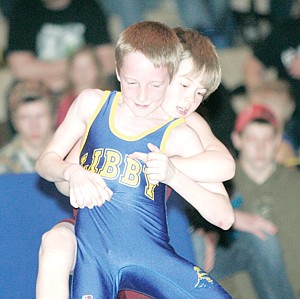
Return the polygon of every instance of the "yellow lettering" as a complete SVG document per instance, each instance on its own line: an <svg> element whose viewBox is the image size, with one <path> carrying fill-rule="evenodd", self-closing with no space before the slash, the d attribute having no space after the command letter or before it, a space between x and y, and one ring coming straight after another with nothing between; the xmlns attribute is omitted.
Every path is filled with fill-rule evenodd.
<svg viewBox="0 0 300 299"><path fill-rule="evenodd" d="M95 149L93 153L92 162L88 170L92 172L97 173L99 172L98 166L100 162L100 160L103 154L103 149Z"/></svg>
<svg viewBox="0 0 300 299"><path fill-rule="evenodd" d="M118 177L120 172L120 168L119 166L122 160L121 154L117 151L110 149L106 149L104 155L105 160L100 170L100 174L104 177L112 180Z"/></svg>
<svg viewBox="0 0 300 299"><path fill-rule="evenodd" d="M86 162L88 155L88 153L87 153L83 155L80 160L80 165L83 166L84 169L88 169L89 165L84 165Z"/></svg>
<svg viewBox="0 0 300 299"><path fill-rule="evenodd" d="M159 184L155 184L155 185L150 183L147 175L145 175L146 184L145 189L145 190L144 194L149 198L152 200L154 200L154 193L155 187ZM145 165L144 167L146 167Z"/></svg>
<svg viewBox="0 0 300 299"><path fill-rule="evenodd" d="M125 165L123 174L120 177L120 178L119 182L125 185L132 187L138 187L140 183L140 176L142 169L142 164L137 160L135 160L131 158L126 155L124 161Z"/></svg>

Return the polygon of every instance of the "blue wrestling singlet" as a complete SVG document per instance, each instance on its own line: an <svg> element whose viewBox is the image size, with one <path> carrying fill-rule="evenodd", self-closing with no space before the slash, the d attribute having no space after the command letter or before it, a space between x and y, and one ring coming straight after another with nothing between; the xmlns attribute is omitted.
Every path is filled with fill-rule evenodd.
<svg viewBox="0 0 300 299"><path fill-rule="evenodd" d="M143 171L144 164L127 156L135 151L148 152L147 143L151 142L164 150L167 139L173 128L182 123L181 119L171 120L166 124L154 128L137 136L125 136L116 130L114 126L114 119L120 93L116 92L106 92L98 108L91 121L81 150L80 161L82 166L89 171L97 173L104 177L107 184L113 192L113 196L109 202L105 202L101 207L79 209L75 227L78 244L77 262L74 272L72 286L72 299L104 299L117 298L118 291L125 290L133 290L156 299L208 298L212 299L225 298L231 298L219 284L198 267L177 255L169 242L166 219L165 184L150 185Z"/></svg>

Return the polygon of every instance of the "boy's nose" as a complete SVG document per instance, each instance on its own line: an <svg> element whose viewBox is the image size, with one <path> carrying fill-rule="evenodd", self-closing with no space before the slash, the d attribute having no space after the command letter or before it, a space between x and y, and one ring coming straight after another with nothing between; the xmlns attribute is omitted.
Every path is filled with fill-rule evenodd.
<svg viewBox="0 0 300 299"><path fill-rule="evenodd" d="M190 103L194 103L195 102L195 98L194 94L190 94L192 95L188 95L185 99L186 101Z"/></svg>
<svg viewBox="0 0 300 299"><path fill-rule="evenodd" d="M145 88L141 88L139 93L139 97L138 97L140 102L145 102L147 99L147 90L146 92Z"/></svg>

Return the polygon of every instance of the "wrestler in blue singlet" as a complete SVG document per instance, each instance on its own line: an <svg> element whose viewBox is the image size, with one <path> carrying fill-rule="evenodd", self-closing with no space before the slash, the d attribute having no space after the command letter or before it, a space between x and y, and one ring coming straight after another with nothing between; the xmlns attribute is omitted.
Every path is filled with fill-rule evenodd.
<svg viewBox="0 0 300 299"><path fill-rule="evenodd" d="M198 267L177 255L169 243L169 239L167 229L165 203L165 185L160 183L156 186L149 184L144 174L142 162L129 158L128 154L135 152L148 152L147 143L150 142L158 146L163 150L168 136L172 129L184 120L171 120L167 123L137 136L126 136L117 131L114 125L114 119L120 93L116 92L111 93L106 92L90 124L80 155L81 165L88 170L102 175L113 192L113 196L109 202L105 202L102 206L91 209L79 209L75 227L78 244L77 264L74 271L72 287L72 299L102 299L117 298L118 291L127 289L136 291L157 299L213 298L231 298L221 286Z"/></svg>

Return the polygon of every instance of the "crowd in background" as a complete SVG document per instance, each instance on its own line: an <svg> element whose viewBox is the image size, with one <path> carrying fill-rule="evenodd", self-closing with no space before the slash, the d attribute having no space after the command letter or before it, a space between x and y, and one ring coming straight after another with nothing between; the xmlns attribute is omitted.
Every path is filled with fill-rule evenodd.
<svg viewBox="0 0 300 299"><path fill-rule="evenodd" d="M299 1L288 0L284 1L174 0L164 0L168 5L172 5L178 17L172 25L181 25L195 29L210 37L218 50L244 46L251 50L251 55L244 63L245 80L241 86L232 90L223 82L215 92L201 104L197 111L207 120L216 136L229 148L237 163L237 172L235 178L227 184L236 213L236 223L230 231L225 233L209 225L189 206L184 207L193 231L192 237L197 261L217 279L223 279L241 271L247 272L251 278L253 288L259 298L295 298L287 280L300 297L299 266L294 260L300 260L298 251L300 239L299 230L292 231L290 227L299 227L297 212L300 206L299 195L300 133L300 30ZM162 1L150 1L130 0L126 1L80 0L34 0L8 1L2 0L0 9L7 23L7 47L2 49L4 60L2 67L8 69L12 76L11 86L0 86L5 97L2 102L7 109L7 118L0 141L0 173L33 172L35 161L55 129L63 120L70 106L80 92L85 88L119 89L115 73L114 52L114 38L111 31L111 17L117 15L123 28L149 17L148 12L161 9ZM243 96L243 107L242 112L233 105L234 96ZM269 69L275 70L276 78L268 78ZM243 118L244 125L241 129L237 125L238 118ZM282 280L278 283L279 271ZM231 72L236 72L233 64Z"/></svg>

